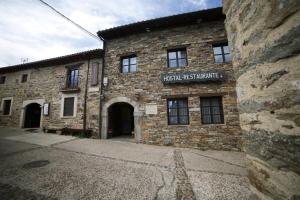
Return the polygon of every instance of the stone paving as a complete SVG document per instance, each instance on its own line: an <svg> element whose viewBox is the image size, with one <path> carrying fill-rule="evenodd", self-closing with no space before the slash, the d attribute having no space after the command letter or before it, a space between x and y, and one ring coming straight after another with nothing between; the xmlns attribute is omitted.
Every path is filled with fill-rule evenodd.
<svg viewBox="0 0 300 200"><path fill-rule="evenodd" d="M13 186L8 184L4 184L0 183L0 195L1 199L9 200L9 199L28 200L28 199L33 200L55 200L55 199L44 196L34 192L16 187Z"/></svg>
<svg viewBox="0 0 300 200"><path fill-rule="evenodd" d="M174 153L174 161L176 166L175 175L178 181L177 183L176 196L177 199L195 199L195 197L192 186L187 175L182 154L180 150L175 150Z"/></svg>
<svg viewBox="0 0 300 200"><path fill-rule="evenodd" d="M42 146L35 144L30 144L8 140L0 136L0 150L9 149L0 155L0 181L1 185L0 199L131 199L159 199L163 200L174 199L202 199L206 200L225 199L247 199L256 199L249 189L249 182L245 175L246 171L242 153L234 152L204 151L138 144L120 141L79 139L56 143L49 146ZM31 168L23 168L29 163L40 160L49 161L45 166Z"/></svg>

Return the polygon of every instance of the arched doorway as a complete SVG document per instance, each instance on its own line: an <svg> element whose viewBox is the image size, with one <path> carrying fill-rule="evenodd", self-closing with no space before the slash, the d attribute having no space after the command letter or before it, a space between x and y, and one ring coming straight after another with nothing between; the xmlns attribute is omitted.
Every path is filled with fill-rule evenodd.
<svg viewBox="0 0 300 200"><path fill-rule="evenodd" d="M36 103L31 103L25 107L25 113L24 128L40 128L41 114L41 108L40 104Z"/></svg>
<svg viewBox="0 0 300 200"><path fill-rule="evenodd" d="M108 109L108 132L107 134L108 138L117 137L131 137L135 135L133 135L134 129L134 117L133 113L134 111L134 107L127 103L121 102L119 103L115 103L111 105Z"/></svg>
<svg viewBox="0 0 300 200"><path fill-rule="evenodd" d="M129 105L133 107L133 120L134 126L132 127L134 130L134 138L137 143L139 143L141 140L142 134L141 126L142 122L142 118L143 112L139 110L139 104L135 101L127 97L116 97L109 100L103 105L102 114L101 133L101 139L106 139L108 138L108 134L109 128L108 130L109 122L109 109L113 104L120 103L124 103Z"/></svg>

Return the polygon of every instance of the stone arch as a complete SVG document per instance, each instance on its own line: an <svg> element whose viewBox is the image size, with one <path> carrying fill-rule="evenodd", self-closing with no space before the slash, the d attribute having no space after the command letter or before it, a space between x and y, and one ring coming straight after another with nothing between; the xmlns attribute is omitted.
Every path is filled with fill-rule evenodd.
<svg viewBox="0 0 300 200"><path fill-rule="evenodd" d="M139 106L137 102L130 99L131 98L125 97L117 97L112 99L111 99L105 103L104 103L102 111L102 120L101 135L101 139L107 139L108 123L108 110L110 106L116 103L127 103L131 105L134 109L134 127L135 139L137 143L139 143L141 139L141 119L142 113L139 109Z"/></svg>
<svg viewBox="0 0 300 200"><path fill-rule="evenodd" d="M24 126L25 119L25 115L26 107L31 104L35 103L40 105L41 109L43 108L43 103L44 105L45 101L44 99L36 99L34 100L29 100L23 101L23 103L21 109L20 123L20 127L23 128ZM42 127L43 115L42 109L41 111L40 126L41 127Z"/></svg>

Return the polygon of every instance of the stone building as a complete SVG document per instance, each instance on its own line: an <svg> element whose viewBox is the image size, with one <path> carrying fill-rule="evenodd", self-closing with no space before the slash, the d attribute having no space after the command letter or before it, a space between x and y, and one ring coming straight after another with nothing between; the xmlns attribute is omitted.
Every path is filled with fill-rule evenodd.
<svg viewBox="0 0 300 200"><path fill-rule="evenodd" d="M246 0L242 1L234 0L223 0L226 17L226 27L229 41L233 54L233 67L237 81L237 92L241 126L244 137L244 149L247 155L249 178L255 192L263 199L274 199L278 200L295 199L300 199L300 70L299 66L300 60L300 1L290 0L283 1L279 0L261 1Z"/></svg>
<svg viewBox="0 0 300 200"><path fill-rule="evenodd" d="M221 8L211 9L149 20L122 26L97 32L104 41L104 51L94 50L73 55L3 68L0 69L1 77L4 84L0 84L0 93L2 113L0 117L0 125L26 127L38 127L48 130L59 130L63 128L80 129L92 129L94 135L102 139L106 139L118 136L134 137L135 141L149 144L170 145L207 149L240 150L241 146L241 134L237 107L235 87L236 83L234 76L224 23L225 18ZM104 67L102 67L101 55L104 61Z"/></svg>
<svg viewBox="0 0 300 200"><path fill-rule="evenodd" d="M149 20L100 31L98 35L105 40L104 65L104 80L101 120L101 138L104 139L122 135L134 135L136 141L149 144L170 145L207 149L215 149L236 150L240 149L240 135L239 118L236 103L235 80L233 73L224 25L225 18L221 8L212 9Z"/></svg>
<svg viewBox="0 0 300 200"><path fill-rule="evenodd" d="M41 128L47 131L54 130L61 130L62 128L77 129L83 129L84 122L86 119L86 128L93 130L94 134L98 132L98 123L101 69L102 63L102 49L93 50L65 56L34 62L0 68L0 93L1 105L0 126L6 126L28 128Z"/></svg>

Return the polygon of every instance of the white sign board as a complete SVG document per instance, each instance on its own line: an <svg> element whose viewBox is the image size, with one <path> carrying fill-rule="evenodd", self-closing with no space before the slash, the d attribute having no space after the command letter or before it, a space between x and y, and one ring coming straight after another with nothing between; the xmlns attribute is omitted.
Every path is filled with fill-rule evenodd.
<svg viewBox="0 0 300 200"><path fill-rule="evenodd" d="M43 106L43 114L47 116L48 114L49 116L49 103L45 103Z"/></svg>
<svg viewBox="0 0 300 200"><path fill-rule="evenodd" d="M148 115L153 114L151 115L156 115L158 111L157 110L157 105L153 103L151 104L146 104L145 109L145 113Z"/></svg>

